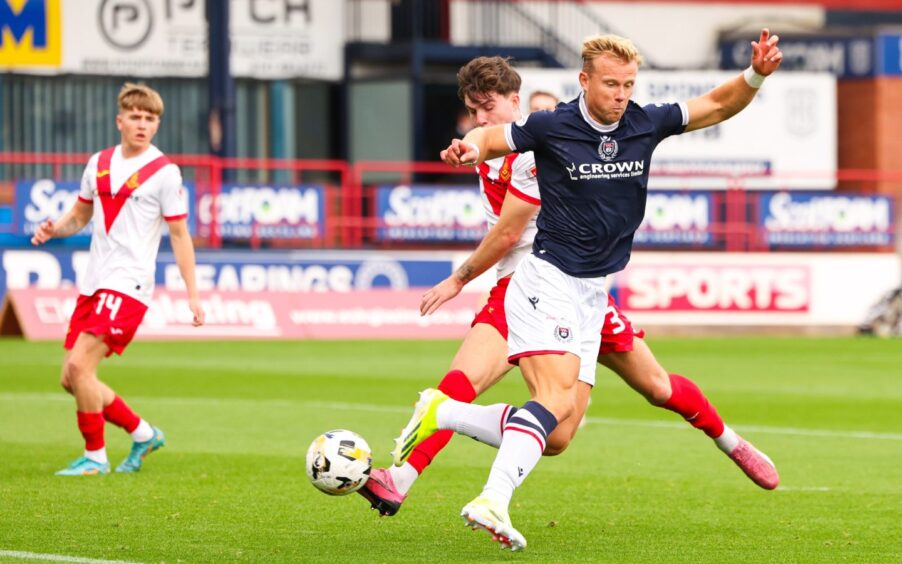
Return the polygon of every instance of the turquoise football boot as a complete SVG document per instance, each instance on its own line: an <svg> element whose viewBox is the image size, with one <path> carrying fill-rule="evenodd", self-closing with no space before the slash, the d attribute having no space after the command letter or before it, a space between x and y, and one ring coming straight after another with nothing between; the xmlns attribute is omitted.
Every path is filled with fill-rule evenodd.
<svg viewBox="0 0 902 564"><path fill-rule="evenodd" d="M110 473L110 467L109 463L100 463L83 456L75 460L66 468L55 473L60 476L84 476L101 475Z"/></svg>
<svg viewBox="0 0 902 564"><path fill-rule="evenodd" d="M154 434L150 440L142 442L134 442L130 452L126 458L116 469L116 473L134 473L140 471L142 466L143 460L151 453L161 448L165 445L165 438L163 433L158 427L152 427Z"/></svg>

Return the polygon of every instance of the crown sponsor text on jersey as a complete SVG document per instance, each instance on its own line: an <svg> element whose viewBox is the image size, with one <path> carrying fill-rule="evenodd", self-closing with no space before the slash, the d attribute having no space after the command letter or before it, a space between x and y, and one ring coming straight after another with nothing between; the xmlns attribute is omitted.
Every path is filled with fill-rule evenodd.
<svg viewBox="0 0 902 564"><path fill-rule="evenodd" d="M625 178L644 175L645 171L645 162L641 160L634 160L633 161L602 163L571 163L571 167L565 167L569 175L571 180L583 180Z"/></svg>

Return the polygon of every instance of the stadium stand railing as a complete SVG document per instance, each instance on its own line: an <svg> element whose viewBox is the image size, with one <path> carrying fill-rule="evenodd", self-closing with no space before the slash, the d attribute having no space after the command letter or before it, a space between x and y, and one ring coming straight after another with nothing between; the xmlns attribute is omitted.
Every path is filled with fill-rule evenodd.
<svg viewBox="0 0 902 564"><path fill-rule="evenodd" d="M252 158L222 158L206 155L169 155L181 167L187 185L192 189L195 214L204 217L194 224L197 243L201 248L243 247L256 248L436 249L440 246L470 248L481 238L484 228L475 175L470 168L453 168L440 162L311 160ZM637 235L637 248L654 249L730 251L806 250L866 250L891 252L895 250L900 198L887 194L886 185L902 186L902 171L841 170L824 185L839 184L840 191L789 191L803 199L814 195L853 198L859 204L867 204L866 198L879 199L891 210L876 236L837 244L833 239L812 237L807 245L776 244L763 225L765 195L778 192L755 190L755 178L723 177L720 189L700 190L688 189L690 177L672 183L677 189L648 192L680 199L700 198L708 216L700 219L696 209L663 231L644 225ZM75 190L90 154L0 152L0 236L6 234L5 245L18 233L22 245L28 244L20 220L26 202L16 201L17 193L24 198L26 191L16 186L42 179L69 182L69 190ZM286 201L264 196L247 199L248 190L277 190L290 194L312 187L317 208L306 219L304 236L299 230L273 231L272 224L292 228L289 210L275 210ZM222 228L240 214L247 227L239 236ZM402 188L410 206L401 214L391 207L400 200L396 189ZM222 198L224 191L242 187L244 200ZM229 210L232 220L220 221L221 207ZM462 197L452 199L448 190L456 190ZM457 214L447 207L452 204L460 206ZM271 221L260 222L257 211ZM466 222L457 221L466 213ZM666 198L661 205L670 206Z"/></svg>

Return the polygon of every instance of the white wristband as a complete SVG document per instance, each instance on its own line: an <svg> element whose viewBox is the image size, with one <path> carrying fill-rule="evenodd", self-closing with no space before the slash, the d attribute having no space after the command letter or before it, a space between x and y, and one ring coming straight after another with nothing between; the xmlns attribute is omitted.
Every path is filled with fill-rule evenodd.
<svg viewBox="0 0 902 564"><path fill-rule="evenodd" d="M471 161L468 161L467 165L471 162L474 164L479 160L480 153L480 149L477 145L468 142L466 144L473 148L476 152L476 157Z"/></svg>
<svg viewBox="0 0 902 564"><path fill-rule="evenodd" d="M762 75L756 72L752 66L750 66L743 72L743 76L747 84L751 87L757 89L761 87L766 77L765 75Z"/></svg>

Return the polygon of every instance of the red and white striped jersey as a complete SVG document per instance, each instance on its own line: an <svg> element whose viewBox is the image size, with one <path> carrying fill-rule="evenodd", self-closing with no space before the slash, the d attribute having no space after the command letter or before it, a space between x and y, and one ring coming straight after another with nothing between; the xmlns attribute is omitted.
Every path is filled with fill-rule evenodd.
<svg viewBox="0 0 902 564"><path fill-rule="evenodd" d="M78 281L80 294L90 296L100 289L116 290L148 305L152 296L155 279L156 259L165 222L187 217L187 201L179 168L168 160L159 149L152 145L140 155L126 159L122 155L121 146L117 145L93 155L86 166L78 198L83 202L93 204L93 229L88 267Z"/></svg>
<svg viewBox="0 0 902 564"><path fill-rule="evenodd" d="M508 192L525 201L540 206L540 199L536 174L536 168L532 151L523 153L512 153L506 156L486 161L476 167L480 180L480 187L489 230L498 222L504 200ZM536 217L533 216L516 245L496 264L497 278L500 279L513 273L520 260L531 251L532 245L536 232Z"/></svg>

